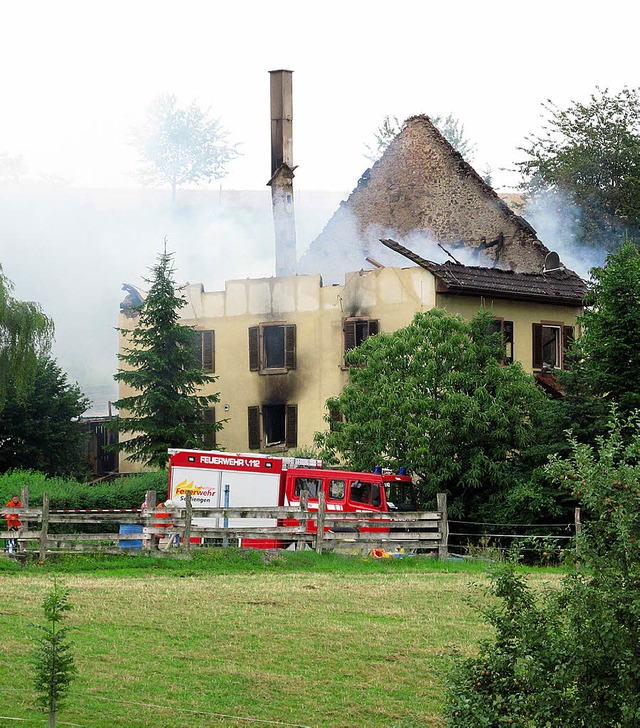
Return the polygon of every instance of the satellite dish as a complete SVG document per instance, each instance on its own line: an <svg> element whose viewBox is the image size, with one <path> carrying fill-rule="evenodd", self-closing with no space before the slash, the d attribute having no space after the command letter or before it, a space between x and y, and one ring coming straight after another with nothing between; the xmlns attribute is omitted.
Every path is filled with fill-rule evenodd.
<svg viewBox="0 0 640 728"><path fill-rule="evenodd" d="M555 271L563 268L558 255L556 252L551 251L546 255L543 269L543 273Z"/></svg>

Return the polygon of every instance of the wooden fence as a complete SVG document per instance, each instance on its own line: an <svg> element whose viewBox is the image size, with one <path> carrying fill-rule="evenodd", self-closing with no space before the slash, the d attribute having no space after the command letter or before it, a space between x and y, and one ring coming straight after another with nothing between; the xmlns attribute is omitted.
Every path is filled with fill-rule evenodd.
<svg viewBox="0 0 640 728"><path fill-rule="evenodd" d="M319 554L324 550L350 550L368 553L374 549L382 549L385 553L434 552L442 559L448 558L448 527L445 495L439 496L437 512L339 512L328 510L321 494L317 510L308 508L307 500L303 497L299 508L275 507L192 509L190 495L186 500L185 508L155 509L156 495L152 490L147 495L148 509L96 510L68 509L50 510L48 494L44 494L42 508L0 508L0 514L17 513L22 521L22 529L16 532L0 531L0 539L17 538L19 551L35 550L30 547L36 542L39 560L43 561L51 551L97 551L110 552L125 548L130 552L134 548L148 550L177 547L187 552L201 544L242 544L252 540L295 548L314 548ZM80 532L86 525L107 524L119 527L119 532L90 532L58 533L51 530L52 524L71 524ZM249 519L271 520L278 525L258 526L249 523ZM195 519L215 519L214 525L196 525ZM28 503L28 493L22 492L23 503Z"/></svg>

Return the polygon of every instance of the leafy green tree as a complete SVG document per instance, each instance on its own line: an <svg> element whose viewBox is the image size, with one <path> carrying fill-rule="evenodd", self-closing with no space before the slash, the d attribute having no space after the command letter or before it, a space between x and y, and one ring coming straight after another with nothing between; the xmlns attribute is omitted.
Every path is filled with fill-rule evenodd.
<svg viewBox="0 0 640 728"><path fill-rule="evenodd" d="M548 404L547 398L518 364L503 365L504 352L490 331L493 317L490 311L481 311L469 323L438 309L416 314L410 326L392 333L384 333L370 337L346 356L350 366L349 381L340 396L328 402L330 431L317 434L317 443L324 448L323 457L328 460L342 458L356 470L370 470L377 464L395 469L405 465L420 477L423 499L430 502L438 491L450 494L450 511L456 514L471 513L496 490L508 485L517 453L533 442L537 425Z"/></svg>
<svg viewBox="0 0 640 728"><path fill-rule="evenodd" d="M618 252L608 256L605 267L591 269L592 280L586 300L586 309L581 321L583 332L580 342L581 368L590 378L594 392L609 401L616 401L623 412L627 413L640 406L640 284L640 249L634 243L626 242Z"/></svg>
<svg viewBox="0 0 640 728"><path fill-rule="evenodd" d="M204 110L193 101L185 108L178 107L175 95L164 94L155 99L148 110L146 123L133 131L133 144L139 152L142 166L137 176L144 184L157 185L170 184L174 203L177 187L186 184L198 184L224 177L227 173L227 165L240 154L236 145L229 144L228 133L221 124L219 119L210 118L208 111Z"/></svg>
<svg viewBox="0 0 640 728"><path fill-rule="evenodd" d="M518 459L513 485L486 502L483 515L492 521L523 522L547 521L555 517L566 519L576 504L574 499L551 483L542 469L551 453L568 456L571 448L567 435L568 430L578 442L595 446L599 438L607 433L612 403L617 403L620 412L629 413L640 406L640 323L637 313L640 308L640 250L629 241L617 252L608 256L605 267L593 269L586 301L586 309L581 320L582 336L571 345L566 357L567 369L555 373L564 395L561 399L552 401L547 414L537 430L536 443L524 451Z"/></svg>
<svg viewBox="0 0 640 728"><path fill-rule="evenodd" d="M41 636L37 638L37 648L32 658L35 673L34 684L37 695L37 703L49 713L48 728L55 728L58 710L67 696L70 685L77 673L71 645L68 638L70 628L61 624L67 613L73 608L69 601L69 590L54 580L53 585L43 601L43 608L46 624L36 626Z"/></svg>
<svg viewBox="0 0 640 728"><path fill-rule="evenodd" d="M86 454L86 437L79 419L90 403L77 385L68 382L67 376L50 357L41 357L33 379L23 393L18 393L14 384L10 383L4 409L0 411L0 472L18 468L39 470L51 476L86 476L89 467Z"/></svg>
<svg viewBox="0 0 640 728"><path fill-rule="evenodd" d="M492 593L495 598L483 612L496 635L482 644L477 657L457 661L449 680L446 701L447 724L454 727L515 725L566 728L596 726L631 728L640 724L640 509L638 497L640 490L640 421L637 416L624 421L614 409L607 437L600 438L596 448L573 440L571 454L567 459L555 458L548 467L551 476L580 499L586 514L583 530L576 543L580 569L572 569L558 587L535 593L512 563L492 574Z"/></svg>
<svg viewBox="0 0 640 728"><path fill-rule="evenodd" d="M440 115L431 117L432 122L448 142L467 160L471 160L476 146L465 136L464 125L451 114L444 117ZM374 134L375 140L374 145L366 145L367 154L364 155L369 161L374 162L380 159L389 144L403 129L403 123L395 116L386 115L381 125Z"/></svg>
<svg viewBox="0 0 640 728"><path fill-rule="evenodd" d="M516 164L525 178L524 187L535 197L543 196L559 209L567 204L579 210L578 240L582 245L611 249L628 234L633 235L640 227L640 89L625 88L617 94L597 88L587 103L573 102L564 110L549 100L543 105L547 118L541 134L527 137L527 146L521 148L528 158Z"/></svg>
<svg viewBox="0 0 640 728"><path fill-rule="evenodd" d="M113 424L119 432L132 434L130 438L120 444L120 448L128 453L128 459L141 462L148 466L163 467L168 461L168 447L193 448L202 447L204 436L222 427L222 422L208 423L204 417L205 410L220 399L218 394L203 395L197 393L205 386L215 381L216 377L204 372L194 354L194 330L179 324L179 310L186 305L186 298L175 289L172 256L165 251L152 269L153 278L146 281L152 285L140 309L137 325L133 329L122 331L131 344L117 358L127 366L118 370L115 379L128 385L134 390L133 394L121 398L115 404L122 412Z"/></svg>
<svg viewBox="0 0 640 728"><path fill-rule="evenodd" d="M48 353L53 336L53 323L42 311L38 303L18 301L12 297L13 286L0 267L0 409L4 406L7 390L10 385L14 387L17 394L21 395L33 377L37 367L39 357Z"/></svg>

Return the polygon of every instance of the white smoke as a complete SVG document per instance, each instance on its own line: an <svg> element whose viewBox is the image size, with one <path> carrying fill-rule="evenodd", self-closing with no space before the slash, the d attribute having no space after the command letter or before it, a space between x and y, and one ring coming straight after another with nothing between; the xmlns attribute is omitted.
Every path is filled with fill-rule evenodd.
<svg viewBox="0 0 640 728"><path fill-rule="evenodd" d="M539 238L549 249L558 253L561 261L566 267L574 271L585 280L589 279L589 272L594 266L603 266L606 256L606 251L586 247L577 243L582 214L579 207L568 200L566 196L559 191L547 191L525 201L524 216L536 230Z"/></svg>
<svg viewBox="0 0 640 728"><path fill-rule="evenodd" d="M176 283L202 283L206 291L223 290L225 280L252 277L268 277L275 274L274 232L269 189L245 192L223 191L179 190L177 205L172 208L167 190L95 190L23 185L3 188L0 198L0 265L15 287L14 294L17 299L38 301L57 327L54 354L60 365L92 400L91 414L107 414L109 402L118 398L113 375L117 369L117 330L119 303L125 298L124 282L147 291L150 272L167 238L167 251L174 253ZM309 244L301 236L315 237L334 210L340 195L306 192L295 199L300 245Z"/></svg>

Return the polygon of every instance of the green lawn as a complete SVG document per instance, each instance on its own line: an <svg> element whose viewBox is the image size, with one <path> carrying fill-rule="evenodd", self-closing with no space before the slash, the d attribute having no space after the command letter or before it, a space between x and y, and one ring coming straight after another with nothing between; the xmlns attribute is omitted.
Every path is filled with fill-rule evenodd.
<svg viewBox="0 0 640 728"><path fill-rule="evenodd" d="M28 655L33 646L31 625L42 620L41 602L54 574L71 589L73 639L79 676L73 684L66 707L59 714L58 725L141 728L281 725L336 728L360 726L404 728L441 725L443 675L454 653L470 654L478 640L489 633L470 604L486 598L481 586L487 582L481 568L453 562L443 566L426 558L381 561L310 554L285 555L264 565L262 554L219 553L190 560L145 557L93 560L86 557L20 568L4 561L0 564L0 725L42 725L43 716L34 709ZM550 579L543 571L532 579ZM15 724L9 718L31 719Z"/></svg>

